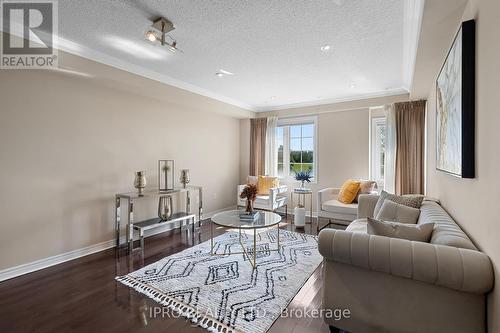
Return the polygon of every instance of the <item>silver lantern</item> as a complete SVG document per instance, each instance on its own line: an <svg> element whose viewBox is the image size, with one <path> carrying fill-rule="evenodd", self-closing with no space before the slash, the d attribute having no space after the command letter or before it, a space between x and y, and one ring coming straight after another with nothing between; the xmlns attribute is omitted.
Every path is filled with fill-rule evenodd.
<svg viewBox="0 0 500 333"><path fill-rule="evenodd" d="M160 197L159 198L158 211L158 215L161 220L167 220L171 218L172 214L173 205L173 201L171 196L162 196Z"/></svg>

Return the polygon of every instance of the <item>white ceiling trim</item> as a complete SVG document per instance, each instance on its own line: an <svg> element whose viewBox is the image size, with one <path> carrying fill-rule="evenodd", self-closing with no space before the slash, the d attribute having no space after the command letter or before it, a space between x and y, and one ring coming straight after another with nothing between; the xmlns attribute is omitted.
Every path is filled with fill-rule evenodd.
<svg viewBox="0 0 500 333"><path fill-rule="evenodd" d="M355 101L369 99L373 98L386 97L400 95L409 93L409 91L403 88L395 88L397 89L386 90L379 92L370 93L340 98L325 99L284 105L282 105L271 107L258 108L254 111L258 113L261 112L275 111L280 110L297 108L324 105L338 103Z"/></svg>
<svg viewBox="0 0 500 333"><path fill-rule="evenodd" d="M60 37L57 37L57 48L63 51L95 61L107 65L169 85L201 95L254 112L262 112L320 105L382 97L405 94L410 91L405 88L398 88L371 93L331 99L315 100L283 105L264 107L255 107L191 84L173 78L142 67L95 50ZM416 55L416 47L417 43L415 43L414 59ZM422 2L425 0L417 0Z"/></svg>
<svg viewBox="0 0 500 333"><path fill-rule="evenodd" d="M404 0L404 16L403 49L403 78L404 88L409 91L411 91L415 67L417 52L419 38L423 14L425 0Z"/></svg>

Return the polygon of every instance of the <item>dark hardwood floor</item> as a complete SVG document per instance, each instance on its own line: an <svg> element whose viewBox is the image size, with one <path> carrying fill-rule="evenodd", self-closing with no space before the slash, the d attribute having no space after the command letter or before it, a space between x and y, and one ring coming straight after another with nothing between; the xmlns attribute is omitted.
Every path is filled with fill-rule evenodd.
<svg viewBox="0 0 500 333"><path fill-rule="evenodd" d="M0 283L0 333L28 332L208 332L203 329L195 326L183 318L172 318L152 315L153 307L159 306L157 303L114 280L115 275L122 275L189 247L209 239L209 222L205 222L194 236L178 229L147 238L143 261L139 252L135 252L131 260L122 250L116 255L113 249L94 254ZM321 306L322 280L321 265L313 274L289 305L288 309L317 309ZM279 318L273 325L269 332L329 332L328 326L321 319ZM316 234L316 222L306 225L304 232ZM296 231L293 225L284 220L281 229ZM223 233L225 229L217 229L217 234Z"/></svg>

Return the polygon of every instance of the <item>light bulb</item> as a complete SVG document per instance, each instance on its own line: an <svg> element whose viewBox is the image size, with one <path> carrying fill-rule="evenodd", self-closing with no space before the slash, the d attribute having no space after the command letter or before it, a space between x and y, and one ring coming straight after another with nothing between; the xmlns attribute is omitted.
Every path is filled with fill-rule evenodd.
<svg viewBox="0 0 500 333"><path fill-rule="evenodd" d="M157 40L157 36L156 36L155 32L150 30L146 33L146 37L149 41L154 42Z"/></svg>

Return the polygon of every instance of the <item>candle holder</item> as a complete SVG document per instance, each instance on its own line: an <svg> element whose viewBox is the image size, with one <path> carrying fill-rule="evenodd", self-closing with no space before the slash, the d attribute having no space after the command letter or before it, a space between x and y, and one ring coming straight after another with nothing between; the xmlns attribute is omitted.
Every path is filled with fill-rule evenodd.
<svg viewBox="0 0 500 333"><path fill-rule="evenodd" d="M189 174L189 170L187 169L182 169L181 171L180 182L183 186L183 188L186 188L186 186L190 181Z"/></svg>
<svg viewBox="0 0 500 333"><path fill-rule="evenodd" d="M135 171L134 187L138 190L138 194L139 196L143 196L144 195L143 193L144 189L146 186L146 172L144 171L137 171L136 173Z"/></svg>
<svg viewBox="0 0 500 333"><path fill-rule="evenodd" d="M158 165L158 183L159 191L168 191L174 189L174 160L159 160Z"/></svg>

